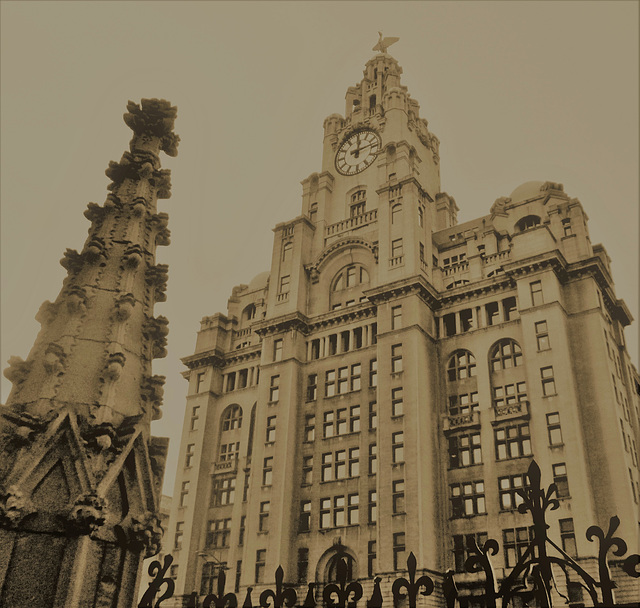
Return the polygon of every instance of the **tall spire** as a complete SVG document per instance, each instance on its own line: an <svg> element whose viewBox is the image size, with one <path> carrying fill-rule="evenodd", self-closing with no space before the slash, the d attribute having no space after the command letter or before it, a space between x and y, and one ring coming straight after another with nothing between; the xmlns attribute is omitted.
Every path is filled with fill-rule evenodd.
<svg viewBox="0 0 640 608"><path fill-rule="evenodd" d="M166 300L167 266L155 264L156 245L169 245L168 214L157 212L157 200L170 197L170 171L161 169L159 152L176 157L179 138L172 132L177 110L164 100L143 99L140 105L129 101L123 121L134 131L129 148L118 162L110 162L106 174L111 180L104 205L89 203L84 215L92 223L82 252L67 249L60 263L68 272L57 300L43 303L37 316L42 328L26 361L13 356L4 375L14 383L7 404L0 411L0 546L8 549L9 569L0 573L0 588L6 605L75 606L113 605L105 597L118 597L118 605L130 604L137 582L137 562L158 550L161 533L156 516L168 440L150 437L150 422L160 417L164 377L152 375L152 359L166 356L167 319L153 314L154 303ZM51 534L59 541L55 554L45 541ZM76 579L87 563L95 566ZM58 562L56 573L43 565ZM43 571L52 573L43 581Z"/></svg>

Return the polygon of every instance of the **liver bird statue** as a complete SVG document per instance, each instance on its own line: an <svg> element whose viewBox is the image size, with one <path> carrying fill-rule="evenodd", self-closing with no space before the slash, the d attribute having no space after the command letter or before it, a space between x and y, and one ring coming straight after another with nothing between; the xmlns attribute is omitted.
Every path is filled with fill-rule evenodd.
<svg viewBox="0 0 640 608"><path fill-rule="evenodd" d="M382 53L386 53L387 48L399 40L399 37L383 37L382 32L378 32L379 36L379 40L372 50L376 51L380 51Z"/></svg>

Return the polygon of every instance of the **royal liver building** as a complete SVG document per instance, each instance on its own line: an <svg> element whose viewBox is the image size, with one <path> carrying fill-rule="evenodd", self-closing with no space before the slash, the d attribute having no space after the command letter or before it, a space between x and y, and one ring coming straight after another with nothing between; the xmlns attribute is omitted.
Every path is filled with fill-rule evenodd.
<svg viewBox="0 0 640 608"><path fill-rule="evenodd" d="M420 573L429 572L436 589L425 601L442 606L447 569L454 572L459 601L478 606L483 589L477 574L464 571L474 539L480 548L492 537L501 547L492 560L497 583L505 579L528 548L533 532L531 516L518 510L532 459L539 465L543 485L556 484L558 508L546 511L549 538L568 560L597 575L598 545L587 540L585 530L594 523L607 530L612 515L621 519L616 534L628 540L630 552L637 552L639 483L638 459L639 427L638 376L628 357L623 334L632 317L614 290L609 257L602 245L591 244L584 207L557 182L529 182L487 205L488 215L458 225L456 201L440 188L439 142L401 80L402 68L381 43L365 67L363 78L346 92L345 114L331 114L324 122L322 167L303 181L301 215L276 226L270 269L232 290L227 311L203 318L194 354L184 359L189 384L176 485L165 551L172 554L176 594L215 592L221 568L240 605L248 587L253 587L254 604L280 564L302 603L309 581L322 585L337 579L339 562L346 563L348 579L361 581L365 599L371 597L376 576L385 599L391 596L391 583L414 553ZM614 580L620 579L617 600L633 601L638 579L620 577L621 559L608 563ZM575 604L589 600L586 589L568 575L558 580L556 589Z"/></svg>

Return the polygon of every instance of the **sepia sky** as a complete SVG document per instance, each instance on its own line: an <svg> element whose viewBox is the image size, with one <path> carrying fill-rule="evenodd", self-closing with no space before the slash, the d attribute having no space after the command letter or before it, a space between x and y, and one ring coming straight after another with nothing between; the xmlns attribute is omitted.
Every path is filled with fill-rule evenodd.
<svg viewBox="0 0 640 608"><path fill-rule="evenodd" d="M103 170L127 148L131 133L122 120L127 101L160 96L179 106L175 130L182 139L177 159L162 157L163 167L172 169L173 196L158 207L169 213L172 245L158 249L158 262L169 264L168 302L156 305L155 312L170 318L169 356L154 363L154 373L167 375L163 419L152 426L153 434L171 437L164 493L172 493L187 388L179 358L192 354L201 317L225 310L232 287L269 268L274 225L300 215L301 180L320 168L323 118L335 112L343 114L346 89L358 82L380 31L401 38L389 51L405 70L402 79L440 143L442 188L458 201L460 223L486 214L497 197L509 195L520 183L536 179L562 182L568 195L579 198L588 215L592 243L604 243L612 261L617 294L638 318L638 72L638 3L634 2L96 2L1 2L1 364L14 354L26 358L40 326L33 319L42 301L56 299L66 273L58 262L66 248L82 249L90 223L82 216L88 202L104 203L108 182ZM625 334L634 362L638 362L638 326L636 322ZM8 396L11 384L2 377L2 403Z"/></svg>

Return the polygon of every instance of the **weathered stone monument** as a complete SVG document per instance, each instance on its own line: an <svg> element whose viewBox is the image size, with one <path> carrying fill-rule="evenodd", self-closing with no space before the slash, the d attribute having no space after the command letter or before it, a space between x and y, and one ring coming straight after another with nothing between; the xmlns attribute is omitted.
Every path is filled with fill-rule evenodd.
<svg viewBox="0 0 640 608"><path fill-rule="evenodd" d="M5 375L14 385L6 405L0 408L0 605L8 607L51 608L130 608L134 603L143 559L158 552L162 532L157 517L168 439L150 437L150 422L160 417L164 377L152 375L152 359L166 356L167 318L153 316L154 303L164 301L168 266L155 264L156 246L169 244L168 215L157 211L157 200L170 197L170 171L161 169L159 152L176 157L179 138L172 132L177 109L164 100L143 99L140 105L129 102L124 119L134 135L120 162L111 162L105 174L112 180L104 206L89 202L85 215L91 224L83 251L67 250L60 264L69 272L56 301L43 303L36 317L43 326L26 361L13 356Z"/></svg>

